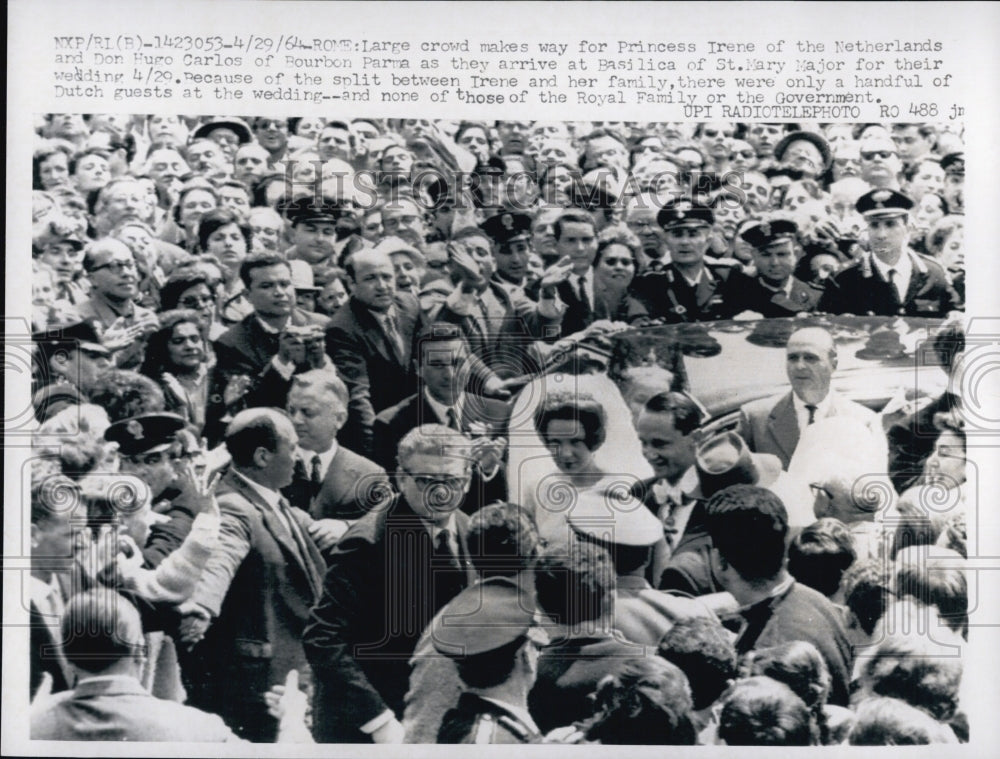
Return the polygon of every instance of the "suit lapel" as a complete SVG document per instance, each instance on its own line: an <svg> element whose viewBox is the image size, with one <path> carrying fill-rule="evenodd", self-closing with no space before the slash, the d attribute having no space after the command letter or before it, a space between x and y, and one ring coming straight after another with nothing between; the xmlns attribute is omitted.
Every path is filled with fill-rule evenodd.
<svg viewBox="0 0 1000 759"><path fill-rule="evenodd" d="M717 286L717 281L713 278L706 267L700 276L699 280L695 289L695 299L696 303L699 308L704 308L715 294Z"/></svg>
<svg viewBox="0 0 1000 759"><path fill-rule="evenodd" d="M792 401L791 392L776 404L768 418L767 427L772 436L787 457L791 458L799 439L798 423Z"/></svg>
<svg viewBox="0 0 1000 759"><path fill-rule="evenodd" d="M902 304L909 303L921 293L930 275L918 268L916 261L914 262L911 276L906 293L902 300Z"/></svg>

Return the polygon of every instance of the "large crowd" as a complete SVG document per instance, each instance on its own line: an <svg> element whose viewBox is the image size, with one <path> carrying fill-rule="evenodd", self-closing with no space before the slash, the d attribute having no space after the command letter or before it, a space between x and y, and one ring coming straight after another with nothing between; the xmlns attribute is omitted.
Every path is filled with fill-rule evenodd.
<svg viewBox="0 0 1000 759"><path fill-rule="evenodd" d="M32 205L33 455L31 461L31 738L43 740L784 745L966 743L962 666L968 627L965 444L962 397L964 283L962 134L949 125L461 121L45 114L37 119ZM666 343L710 323L752 324L784 352L785 390L742 405L732 424L718 424L674 350L615 365L617 341L643 331ZM914 365L919 386L931 354L942 381L866 406L836 389L840 318L871 330L867 352ZM731 363L732 385L754 383Z"/></svg>

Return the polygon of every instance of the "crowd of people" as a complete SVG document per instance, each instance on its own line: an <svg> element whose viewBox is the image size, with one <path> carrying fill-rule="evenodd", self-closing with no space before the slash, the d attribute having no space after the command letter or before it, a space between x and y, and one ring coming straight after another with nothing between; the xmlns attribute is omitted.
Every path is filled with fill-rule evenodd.
<svg viewBox="0 0 1000 759"><path fill-rule="evenodd" d="M38 118L34 162L32 287L34 454L31 463L31 735L33 739L367 743L556 743L786 745L958 743L970 737L962 702L962 653L967 637L965 438L961 375L964 350L963 151L960 132L943 125L449 121L47 114ZM745 404L733 426L719 427L686 376L681 355L609 371L610 344L637 329L720 321L780 323L788 391ZM825 321L812 316L882 318L883 332L919 318L948 387L934 399L871 409L837 392L838 342Z"/></svg>

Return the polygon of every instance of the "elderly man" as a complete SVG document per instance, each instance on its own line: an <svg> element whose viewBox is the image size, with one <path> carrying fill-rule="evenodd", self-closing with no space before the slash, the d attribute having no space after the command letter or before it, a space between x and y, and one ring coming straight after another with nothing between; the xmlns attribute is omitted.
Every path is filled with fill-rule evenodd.
<svg viewBox="0 0 1000 759"><path fill-rule="evenodd" d="M77 316L92 323L101 331L105 347L117 348L115 363L120 368L128 369L137 368L143 359L146 339L160 325L154 312L137 304L139 274L132 251L123 243L110 237L92 242L85 251L83 266L91 284L90 299L76 307Z"/></svg>
<svg viewBox="0 0 1000 759"><path fill-rule="evenodd" d="M223 518L218 547L211 557L189 602L185 606L184 641L195 645L189 674L197 679L189 690L189 703L219 713L239 736L258 742L274 742L279 724L268 712L264 694L275 685L283 683L293 668L308 678L309 670L301 641L310 608L320 595L325 567L320 547L328 548L337 540L330 524L317 523L302 511L291 507L280 491L292 481L298 437L290 420L280 410L259 408L239 412L226 429L225 443L233 463L218 485L217 498Z"/></svg>
<svg viewBox="0 0 1000 759"><path fill-rule="evenodd" d="M884 437L878 418L872 411L843 397L830 387L832 376L837 367L837 351L830 333L819 327L808 327L797 330L789 338L786 349L786 368L792 391L783 395L755 401L741 408L738 432L753 452L776 454L786 470L797 445L802 431L806 426L826 417L837 416L851 416L864 422L875 436Z"/></svg>
<svg viewBox="0 0 1000 759"><path fill-rule="evenodd" d="M878 189L864 194L856 201L856 209L867 222L870 252L865 252L849 266L833 277L816 309L837 314L941 317L955 309L959 299L941 266L934 260L913 252L908 246L909 236L908 227L909 213L914 204L910 198L894 190Z"/></svg>
<svg viewBox="0 0 1000 759"><path fill-rule="evenodd" d="M292 504L310 512L316 519L335 519L344 521L343 529L347 529L347 522L359 519L381 503L388 494L389 484L384 468L338 444L336 436L347 420L349 397L345 383L332 371L320 369L308 371L294 376L286 407L299 439L293 482L282 491Z"/></svg>
<svg viewBox="0 0 1000 759"><path fill-rule="evenodd" d="M465 436L446 427L432 424L419 427L406 435L399 444L397 482L400 492L386 508L378 509L358 521L339 542L330 560L323 593L305 632L304 645L316 676L314 735L319 742L402 743L403 731L401 723L411 655L422 632L439 610L474 580L467 544L468 518L458 510L470 482L471 443Z"/></svg>

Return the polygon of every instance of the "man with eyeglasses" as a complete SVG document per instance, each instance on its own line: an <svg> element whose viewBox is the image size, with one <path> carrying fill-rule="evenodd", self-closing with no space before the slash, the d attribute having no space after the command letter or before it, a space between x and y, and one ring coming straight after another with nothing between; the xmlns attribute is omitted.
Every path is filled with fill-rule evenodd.
<svg viewBox="0 0 1000 759"><path fill-rule="evenodd" d="M463 501L462 510L469 514L486 504L506 498L506 480L503 462L506 440L503 436L510 411L508 403L467 393L471 367L468 343L458 325L438 322L425 327L418 336L417 392L395 405L379 413L374 423L374 460L388 471L393 471L396 465L396 453L399 443L408 432L423 424L437 423L472 437L474 466L469 494Z"/></svg>
<svg viewBox="0 0 1000 759"><path fill-rule="evenodd" d="M869 250L832 278L818 306L817 311L839 314L894 316L899 315L941 317L956 309L959 298L950 284L943 269L935 260L915 253L909 246L908 219L914 202L902 193L887 189L877 189L862 195L856 202L856 209L867 222Z"/></svg>
<svg viewBox="0 0 1000 759"><path fill-rule="evenodd" d="M115 351L115 363L119 368L128 369L137 368L143 360L146 338L160 326L156 313L136 303L139 292L139 274L132 252L124 243L112 238L104 238L87 245L83 260L83 267L91 284L90 298L75 308L79 319L90 321L102 332L102 341L106 347Z"/></svg>
<svg viewBox="0 0 1000 759"><path fill-rule="evenodd" d="M268 165L272 166L285 158L289 136L288 123L287 119L279 119L267 117L255 117L252 122L252 128L258 144L269 153Z"/></svg>
<svg viewBox="0 0 1000 759"><path fill-rule="evenodd" d="M330 556L322 597L314 608L302 640L316 679L313 733L318 742L361 743L402 743L404 733L401 720L409 677L409 660L421 635L436 613L475 580L467 544L469 518L458 509L471 481L472 443L466 436L441 424L425 424L409 432L399 444L396 481L400 492L387 507L373 511L351 527Z"/></svg>

